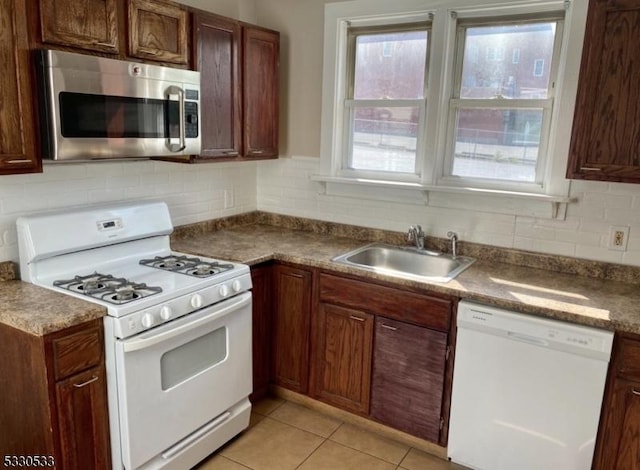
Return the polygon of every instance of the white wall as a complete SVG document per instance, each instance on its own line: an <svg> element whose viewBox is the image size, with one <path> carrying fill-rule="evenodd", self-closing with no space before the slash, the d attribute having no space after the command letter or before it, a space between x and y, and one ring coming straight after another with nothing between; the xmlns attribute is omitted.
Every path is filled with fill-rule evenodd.
<svg viewBox="0 0 640 470"><path fill-rule="evenodd" d="M499 246L640 266L640 185L617 184L575 181L571 183L570 195L579 201L568 206L566 220L553 220L485 212L488 208L476 203L470 210L446 209L418 204L406 204L323 195L320 183L311 182L308 177L319 172L324 3L333 3L328 0L261 0L256 4L258 23L281 31L282 48L281 61L283 86L281 132L283 159L258 163L258 209L267 211L404 232L410 224L421 223L430 235L443 237L449 229L458 231L462 239ZM630 226L629 246L627 252L609 251L608 246L610 225Z"/></svg>
<svg viewBox="0 0 640 470"><path fill-rule="evenodd" d="M309 176L320 173L319 159L312 157L294 157L258 163L258 209L266 211L355 225L405 232L411 224L421 223L428 235L443 237L449 229L458 232L460 239L497 246L640 266L640 185L574 181L571 185L571 195L579 201L568 205L566 220L539 219L525 216L497 214L477 203L473 210L465 210L424 206L417 198L416 204L385 202L322 194L322 185L309 180ZM610 225L631 226L627 252L611 251L607 248Z"/></svg>
<svg viewBox="0 0 640 470"><path fill-rule="evenodd" d="M79 164L45 163L43 174L0 176L0 261L9 260L18 261L18 253L15 224L18 216L38 212L81 205L107 203L116 201L159 200L165 201L169 206L174 225L181 225L256 210L256 164L252 162L204 164L193 165L153 161L119 162L98 162ZM233 207L225 208L225 190L233 195Z"/></svg>

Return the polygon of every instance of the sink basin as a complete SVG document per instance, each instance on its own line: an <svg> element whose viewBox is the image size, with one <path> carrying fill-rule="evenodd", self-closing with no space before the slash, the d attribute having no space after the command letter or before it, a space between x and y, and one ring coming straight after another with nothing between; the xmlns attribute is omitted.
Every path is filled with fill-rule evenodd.
<svg viewBox="0 0 640 470"><path fill-rule="evenodd" d="M476 260L472 258L461 256L454 258L448 254L420 249L375 243L361 247L332 259L332 261L342 264L352 266L379 273L413 280L439 282L447 282L453 279Z"/></svg>

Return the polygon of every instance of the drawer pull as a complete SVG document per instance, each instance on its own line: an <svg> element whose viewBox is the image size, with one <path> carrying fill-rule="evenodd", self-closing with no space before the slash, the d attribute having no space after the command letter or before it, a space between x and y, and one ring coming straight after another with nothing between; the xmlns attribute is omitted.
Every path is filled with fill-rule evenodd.
<svg viewBox="0 0 640 470"><path fill-rule="evenodd" d="M81 388L94 382L98 380L98 376L93 376L92 378L80 384L73 384L73 386L77 388Z"/></svg>
<svg viewBox="0 0 640 470"><path fill-rule="evenodd" d="M636 388L632 388L632 390L631 390L634 395L639 395L640 397L640 391L636 390Z"/></svg>
<svg viewBox="0 0 640 470"><path fill-rule="evenodd" d="M602 171L602 168L594 167L581 167L580 170L583 171Z"/></svg>
<svg viewBox="0 0 640 470"><path fill-rule="evenodd" d="M396 331L397 329L397 327L389 326L391 325L381 324L381 327L387 329L391 330L392 331Z"/></svg>
<svg viewBox="0 0 640 470"><path fill-rule="evenodd" d="M227 156L238 156L239 154L239 152L235 151L225 151L227 152L222 152Z"/></svg>
<svg viewBox="0 0 640 470"><path fill-rule="evenodd" d="M350 315L350 319L355 320L360 322L364 322L365 320L365 319L352 315Z"/></svg>

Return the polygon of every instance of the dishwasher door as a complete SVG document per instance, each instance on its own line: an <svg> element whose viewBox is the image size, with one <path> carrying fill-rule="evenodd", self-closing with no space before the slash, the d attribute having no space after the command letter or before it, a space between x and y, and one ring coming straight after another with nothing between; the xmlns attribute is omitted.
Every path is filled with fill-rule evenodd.
<svg viewBox="0 0 640 470"><path fill-rule="evenodd" d="M613 336L611 332L511 312L462 301L458 309L458 323L448 445L448 456L452 461L474 469L491 470L589 470L591 466Z"/></svg>

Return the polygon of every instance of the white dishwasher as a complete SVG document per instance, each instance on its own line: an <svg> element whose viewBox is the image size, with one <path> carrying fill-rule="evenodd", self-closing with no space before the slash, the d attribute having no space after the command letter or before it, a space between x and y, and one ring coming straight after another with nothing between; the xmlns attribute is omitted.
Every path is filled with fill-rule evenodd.
<svg viewBox="0 0 640 470"><path fill-rule="evenodd" d="M452 461L473 469L492 470L589 470L591 466L613 336L612 332L521 314L463 301L458 306L456 347L448 445L448 456Z"/></svg>

